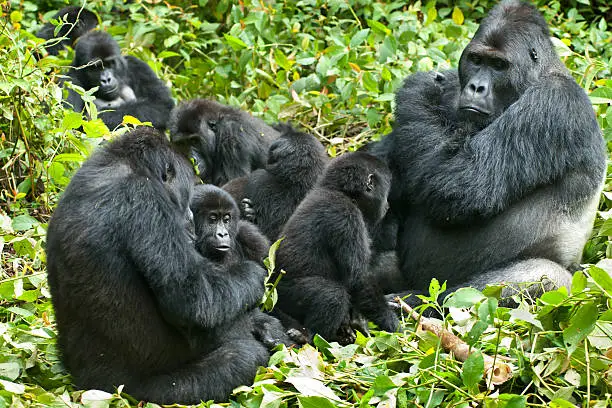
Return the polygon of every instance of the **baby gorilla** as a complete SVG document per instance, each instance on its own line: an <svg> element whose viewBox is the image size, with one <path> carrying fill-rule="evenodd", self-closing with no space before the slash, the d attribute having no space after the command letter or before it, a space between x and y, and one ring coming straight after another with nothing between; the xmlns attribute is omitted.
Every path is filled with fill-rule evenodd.
<svg viewBox="0 0 612 408"><path fill-rule="evenodd" d="M391 180L390 171L382 161L366 153L356 152L343 155L332 161L313 190L307 195L288 221L281 233L285 237L276 254L277 267L287 272L278 285L280 316L288 315L304 326L310 339L316 333L331 341L347 344L355 341L350 319L356 314L362 314L384 330L395 331L399 322L393 311L389 309L382 292L375 284L367 279L369 265L372 257L370 232L386 213L388 206L387 201Z"/></svg>
<svg viewBox="0 0 612 408"><path fill-rule="evenodd" d="M194 194L191 201L191 207L194 217L197 250L204 256L217 264L226 270L246 260L250 260L260 263L268 255L269 243L256 226L248 222L239 220L239 210L235 201L229 194L220 188L213 185L197 185L194 189ZM277 319L262 312L256 307L249 312L252 318L252 334L269 348L282 343L287 345L291 343L281 323Z"/></svg>
<svg viewBox="0 0 612 408"><path fill-rule="evenodd" d="M302 200L315 184L329 160L324 147L313 135L299 131L287 124L280 124L274 127L280 132L280 137L271 144L268 154L268 160L265 168L257 170L243 177L234 179L223 186L242 206L242 214L244 218L255 223L268 238L273 241L279 238L279 234L284 225Z"/></svg>

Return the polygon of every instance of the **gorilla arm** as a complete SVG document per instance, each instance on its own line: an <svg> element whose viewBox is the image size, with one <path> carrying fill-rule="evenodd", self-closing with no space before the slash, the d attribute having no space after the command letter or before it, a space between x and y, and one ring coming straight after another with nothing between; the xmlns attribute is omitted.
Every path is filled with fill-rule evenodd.
<svg viewBox="0 0 612 408"><path fill-rule="evenodd" d="M136 97L135 99L127 101L116 108L112 111L101 112L100 116L111 130L121 124L125 115L131 115L143 122L151 122L155 128L164 130L168 121L170 112L174 104L169 90L161 80L146 63L132 56L126 56L129 85Z"/></svg>
<svg viewBox="0 0 612 408"><path fill-rule="evenodd" d="M416 188L417 200L427 204L429 216L442 222L461 223L480 218L489 218L505 210L511 205L541 187L564 183L556 190L563 189L558 202L565 204L577 201L587 201L597 193L600 188L605 168L605 158L603 141L589 101L586 95L573 79L563 74L551 73L547 78L527 89L523 95L487 127L470 137L466 137L465 143L458 149L451 141L449 146L430 150L427 156L420 188Z"/></svg>
<svg viewBox="0 0 612 408"><path fill-rule="evenodd" d="M218 326L233 319L239 314L257 305L264 293L263 280L266 273L262 267L251 261L246 261L235 264L228 271L224 268L219 268L198 253L181 218L175 222L169 222L168 218L177 218L174 213L169 213L167 203L150 200L162 186L144 180L135 186L130 182L127 200L140 203L140 209L132 214L147 214L146 218L155 228L147 227L137 219L127 220L127 250L138 266L144 279L153 292L162 313L167 321L177 326L209 328Z"/></svg>

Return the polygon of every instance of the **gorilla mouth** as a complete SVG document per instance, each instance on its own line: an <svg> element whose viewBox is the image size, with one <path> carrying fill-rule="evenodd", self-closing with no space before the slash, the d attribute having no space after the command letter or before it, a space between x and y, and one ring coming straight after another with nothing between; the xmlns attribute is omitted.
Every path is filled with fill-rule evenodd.
<svg viewBox="0 0 612 408"><path fill-rule="evenodd" d="M226 252L230 250L230 246L228 245L218 245L220 246L216 246L215 249L220 252Z"/></svg>
<svg viewBox="0 0 612 408"><path fill-rule="evenodd" d="M116 86L112 88L108 88L100 89L99 92L102 99L111 100L113 100L117 98L119 94L119 88L120 87Z"/></svg>
<svg viewBox="0 0 612 408"><path fill-rule="evenodd" d="M474 106L463 106L458 109L471 113L475 113L477 114L486 116L490 115L490 112L481 108Z"/></svg>

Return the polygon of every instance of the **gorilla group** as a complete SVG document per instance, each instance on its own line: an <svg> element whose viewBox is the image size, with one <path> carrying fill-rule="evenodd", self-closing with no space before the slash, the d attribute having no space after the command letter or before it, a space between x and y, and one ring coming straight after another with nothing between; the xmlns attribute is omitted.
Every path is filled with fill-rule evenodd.
<svg viewBox="0 0 612 408"><path fill-rule="evenodd" d="M260 264L267 243L264 237L238 222L236 204L226 192L211 190L200 191L194 196L192 213L189 206L193 191L194 177L190 164L171 147L163 135L142 126L101 147L80 168L65 191L50 221L47 235L48 277L58 326L58 344L62 360L78 386L112 391L121 384L136 398L163 403L195 403L208 399L225 400L235 386L251 382L258 366L268 364L268 347L277 343L289 343L278 320L259 312L257 306L264 292L263 283L266 272Z"/></svg>
<svg viewBox="0 0 612 408"><path fill-rule="evenodd" d="M95 96L105 121L118 124L126 113L164 129L168 120L171 142L153 129L138 128L101 147L85 162L66 189L49 224L47 239L48 276L56 314L61 358L79 386L110 390L121 384L137 398L164 403L227 399L234 387L251 382L258 366L267 364L270 346L291 342L279 320L258 310L266 273L261 264L272 239L283 238L276 254L277 270L287 271L279 282L276 314L287 327L298 329L308 342L317 333L329 340L350 343L366 317L384 330L395 331L400 323L386 301L385 293L423 294L433 277L448 281L448 289L508 282L501 295L505 300L525 282L544 280L543 290L569 283L592 225L606 167L605 145L588 98L556 55L546 22L534 6L515 0L504 0L490 11L461 56L458 70L416 73L408 77L396 95L395 123L391 134L359 151L328 160L322 145L313 137L285 125L271 126L241 110L200 98L180 104L173 112L169 91L142 60L122 56L111 37L95 30L81 36L76 45L70 80L86 89L99 85ZM68 100L77 111L83 108L82 99L71 90ZM195 186L196 173L186 157L194 159L201 180L214 185Z"/></svg>
<svg viewBox="0 0 612 408"><path fill-rule="evenodd" d="M369 151L387 161L394 175L390 196L391 216L398 226L397 248L403 286L399 288L414 293L426 290L432 277L447 281L451 290L464 286L484 287L487 283L537 281L546 275L548 287L571 284L571 274L568 270L579 263L583 247L591 231L605 172L606 158L604 142L589 100L555 53L546 22L534 6L514 0L501 2L491 10L462 54L458 70L417 73L407 78L396 96L395 126L390 135L368 147ZM501 296L511 295L516 288L508 287Z"/></svg>

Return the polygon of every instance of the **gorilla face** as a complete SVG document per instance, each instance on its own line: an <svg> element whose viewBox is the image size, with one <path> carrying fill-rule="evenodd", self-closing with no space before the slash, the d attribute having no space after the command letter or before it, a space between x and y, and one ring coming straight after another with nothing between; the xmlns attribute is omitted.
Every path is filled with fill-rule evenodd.
<svg viewBox="0 0 612 408"><path fill-rule="evenodd" d="M104 32L97 31L89 33L81 38L77 44L75 51L75 63L79 69L81 78L87 89L97 86L100 86L95 95L99 98L106 100L115 100L121 96L121 90L127 82L127 62L121 54L119 46L110 35Z"/></svg>

